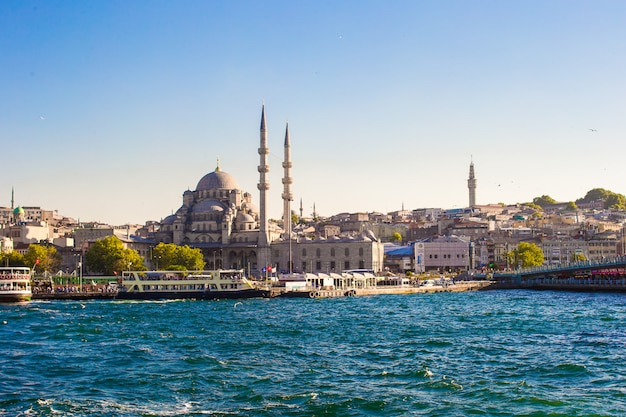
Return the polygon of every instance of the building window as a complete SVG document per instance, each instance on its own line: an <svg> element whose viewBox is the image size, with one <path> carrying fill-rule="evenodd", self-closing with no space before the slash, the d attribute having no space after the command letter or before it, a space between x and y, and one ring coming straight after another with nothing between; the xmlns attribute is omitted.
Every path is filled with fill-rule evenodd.
<svg viewBox="0 0 626 417"><path fill-rule="evenodd" d="M317 248L316 251L316 256L319 258L321 256L321 252L320 248Z"/></svg>
<svg viewBox="0 0 626 417"><path fill-rule="evenodd" d="M305 248L303 248L302 251L302 256L305 257L306 257L306 253L307 253Z"/></svg>
<svg viewBox="0 0 626 417"><path fill-rule="evenodd" d="M322 269L321 262L322 261L316 261L316 270L319 271Z"/></svg>
<svg viewBox="0 0 626 417"><path fill-rule="evenodd" d="M365 269L365 262L364 260L360 260L359 263L359 268L361 269Z"/></svg>
<svg viewBox="0 0 626 417"><path fill-rule="evenodd" d="M344 264L344 270L349 270L350 268L350 263L349 261L345 261Z"/></svg>
<svg viewBox="0 0 626 417"><path fill-rule="evenodd" d="M336 267L336 263L335 261L331 261L330 263L330 267L331 271L334 271Z"/></svg>
<svg viewBox="0 0 626 417"><path fill-rule="evenodd" d="M307 266L306 262L303 261L302 264L302 272L306 272L306 268Z"/></svg>

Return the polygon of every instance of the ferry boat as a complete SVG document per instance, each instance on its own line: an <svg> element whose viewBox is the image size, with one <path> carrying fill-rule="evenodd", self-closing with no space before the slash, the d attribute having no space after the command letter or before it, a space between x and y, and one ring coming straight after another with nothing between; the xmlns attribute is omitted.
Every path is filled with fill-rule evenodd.
<svg viewBox="0 0 626 417"><path fill-rule="evenodd" d="M10 302L27 301L31 300L32 295L31 280L31 275L30 268L26 267L0 267L0 302Z"/></svg>
<svg viewBox="0 0 626 417"><path fill-rule="evenodd" d="M124 271L119 282L120 286L115 298L122 300L148 300L171 299L222 299L268 297L271 292L259 284L247 279L244 274L244 270L229 269L227 270L201 271L194 273L175 271Z"/></svg>

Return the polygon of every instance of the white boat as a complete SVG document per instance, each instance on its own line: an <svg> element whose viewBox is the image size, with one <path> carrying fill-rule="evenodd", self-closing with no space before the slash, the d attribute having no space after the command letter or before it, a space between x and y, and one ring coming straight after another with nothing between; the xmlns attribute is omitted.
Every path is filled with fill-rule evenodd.
<svg viewBox="0 0 626 417"><path fill-rule="evenodd" d="M31 275L30 268L26 267L0 267L0 302L8 302L27 301L31 300L32 295L31 282Z"/></svg>
<svg viewBox="0 0 626 417"><path fill-rule="evenodd" d="M244 274L244 270L229 269L223 270L193 272L165 271L126 271L122 272L119 289L115 299L140 300L179 299L211 299L234 298L248 298L265 297L269 295L269 290L254 282L247 279Z"/></svg>

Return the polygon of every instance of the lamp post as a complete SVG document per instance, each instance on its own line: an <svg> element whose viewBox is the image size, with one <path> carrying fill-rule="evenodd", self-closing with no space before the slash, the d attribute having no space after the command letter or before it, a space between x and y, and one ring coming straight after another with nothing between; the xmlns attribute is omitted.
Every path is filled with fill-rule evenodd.
<svg viewBox="0 0 626 417"><path fill-rule="evenodd" d="M77 266L79 277L79 292L82 292L82 260L83 256L82 253L80 253L74 255L77 260Z"/></svg>

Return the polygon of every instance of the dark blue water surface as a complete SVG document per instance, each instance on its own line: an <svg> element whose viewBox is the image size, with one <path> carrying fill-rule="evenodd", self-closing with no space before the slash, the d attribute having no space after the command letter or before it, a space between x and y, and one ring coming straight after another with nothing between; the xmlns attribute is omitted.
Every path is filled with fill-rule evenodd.
<svg viewBox="0 0 626 417"><path fill-rule="evenodd" d="M317 299L260 299L236 301L119 302L36 302L0 305L0 416L381 416L626 416L626 295L511 291L493 291Z"/></svg>

